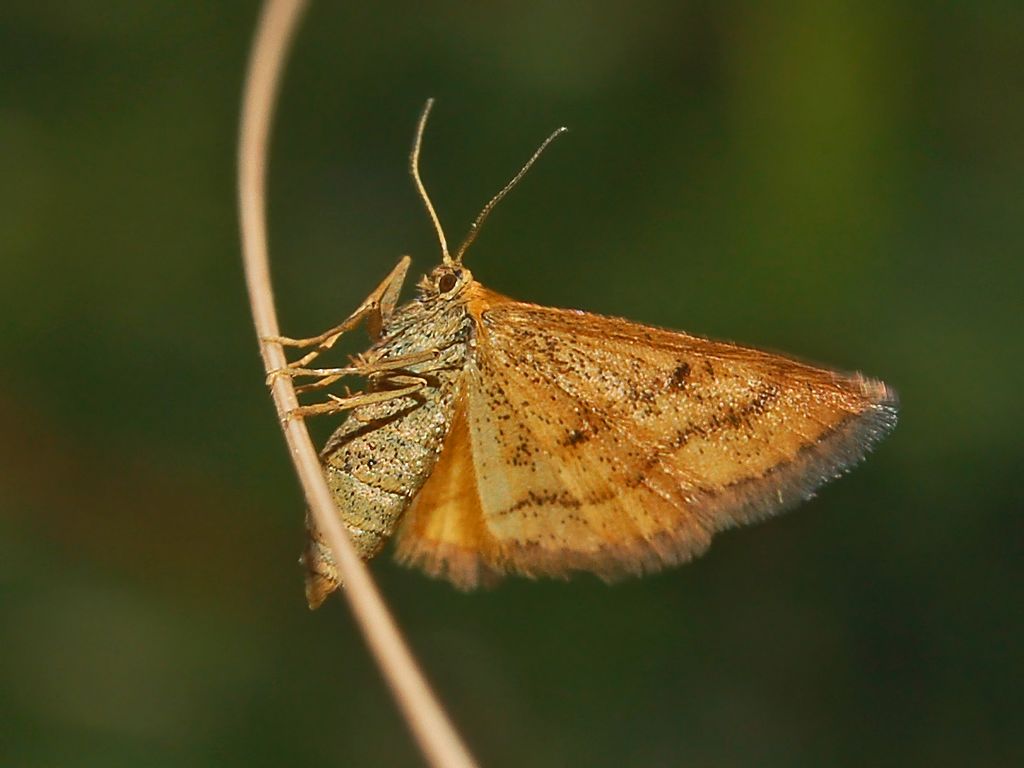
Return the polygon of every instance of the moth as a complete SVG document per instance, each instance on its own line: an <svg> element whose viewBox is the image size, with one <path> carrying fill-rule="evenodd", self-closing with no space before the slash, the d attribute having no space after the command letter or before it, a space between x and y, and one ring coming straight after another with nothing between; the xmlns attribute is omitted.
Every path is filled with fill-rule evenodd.
<svg viewBox="0 0 1024 768"><path fill-rule="evenodd" d="M562 128L549 137L511 181L483 209L453 257L419 172L420 147L432 101L428 101L419 121L410 160L411 175L438 234L443 261L419 282L417 297L399 307L398 298L411 261L407 255L346 321L315 338L274 340L310 351L278 374L317 379L299 391L323 389L350 375L365 378L365 390L299 408L293 415L349 414L321 451L322 465L340 517L363 559L375 557L389 540L396 537L397 559L466 590L495 582L505 575L561 577L588 571L607 581L654 572L701 555L717 531L772 516L813 495L818 487L854 465L897 424L897 395L881 381L817 367L778 354L575 310L555 309L516 301L480 285L462 260L492 208L516 185ZM341 585L330 550L307 513L306 596L311 609ZM359 323L365 323L374 343L344 368L308 368L308 364Z"/></svg>

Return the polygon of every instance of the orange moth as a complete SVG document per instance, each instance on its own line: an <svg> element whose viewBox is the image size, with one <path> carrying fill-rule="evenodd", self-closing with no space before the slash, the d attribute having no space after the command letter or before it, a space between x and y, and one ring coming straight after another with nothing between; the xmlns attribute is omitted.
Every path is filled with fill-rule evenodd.
<svg viewBox="0 0 1024 768"><path fill-rule="evenodd" d="M362 558L372 558L394 536L399 560L468 590L507 575L564 577L581 570L608 580L647 573L688 561L704 551L717 531L772 516L813 495L818 487L848 469L896 425L896 394L881 381L817 367L777 354L603 316L518 302L483 287L465 266L462 258L488 214L522 177L559 130L549 137L512 181L485 206L462 246L452 255L418 171L419 150L431 101L420 119L411 159L412 176L438 232L443 262L421 280L417 297L399 307L398 296L410 262L407 256L345 322L312 339L276 339L311 351L278 374L317 378L299 390L321 389L351 374L366 378L364 391L298 408L296 417L346 411L347 417L322 450L322 464L340 516ZM306 595L313 608L340 584L329 548L307 515ZM308 363L363 321L374 343L346 368L308 368Z"/></svg>

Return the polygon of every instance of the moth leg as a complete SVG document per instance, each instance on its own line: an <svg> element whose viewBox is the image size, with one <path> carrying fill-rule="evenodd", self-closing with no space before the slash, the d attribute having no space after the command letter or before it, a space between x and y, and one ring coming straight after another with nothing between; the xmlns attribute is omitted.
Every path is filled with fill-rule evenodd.
<svg viewBox="0 0 1024 768"><path fill-rule="evenodd" d="M438 350L428 350L423 352L413 353L375 362L359 357L353 360L355 367L351 368L325 369L296 369L285 372L290 376L319 376L319 381L297 386L294 391L298 394L325 388L348 375L355 374L366 376L391 371L400 371L411 365L435 360L438 355ZM450 367L447 363L427 366L418 370L415 374L431 373ZM393 382L396 377L390 377Z"/></svg>
<svg viewBox="0 0 1024 768"><path fill-rule="evenodd" d="M300 369L284 372L290 376L312 376L319 377L318 381L295 386L296 395L325 388L335 383L345 377L354 374L365 375L363 369L340 368L338 369Z"/></svg>
<svg viewBox="0 0 1024 768"><path fill-rule="evenodd" d="M268 386L278 377L296 378L303 377L318 378L322 379L331 378L336 381L342 377L361 374L361 369L352 367L324 368L308 368L298 367L299 360L283 368L277 369L269 373L266 378Z"/></svg>
<svg viewBox="0 0 1024 768"><path fill-rule="evenodd" d="M284 368L273 371L266 377L268 385L279 376L286 376L290 378L305 377L320 378L321 381L297 387L297 392L307 391L324 387L346 376L354 375L367 376L377 373L403 369L414 364L434 360L437 356L437 351L433 350L411 353L384 360L373 361L359 356L354 359L352 367L324 368L304 368L297 365L302 361L297 361ZM433 367L426 370L435 370Z"/></svg>
<svg viewBox="0 0 1024 768"><path fill-rule="evenodd" d="M328 401L309 405L299 406L288 413L286 418L303 418L340 412L367 405L375 404L413 395L428 386L428 381L420 377L403 375L389 378L389 381L401 385L395 389L365 393L361 393L344 397L328 395Z"/></svg>
<svg viewBox="0 0 1024 768"><path fill-rule="evenodd" d="M361 355L355 357L352 361L354 367L358 369L359 375L368 376L382 372L393 371L402 371L409 375L416 376L426 373L431 373L442 370L450 370L454 366L449 362L440 361L441 354L448 347L438 347L432 349L410 353L386 359L373 360ZM416 365L421 363L430 363L411 371L405 371L410 365Z"/></svg>
<svg viewBox="0 0 1024 768"><path fill-rule="evenodd" d="M296 386L295 389L296 394L300 394L325 388L333 384L342 378L344 375L328 375L312 383Z"/></svg>
<svg viewBox="0 0 1024 768"><path fill-rule="evenodd" d="M410 257L404 255L397 265L381 283L348 318L332 328L316 336L298 339L282 336L272 336L262 337L263 341L301 349L312 347L316 348L288 366L302 367L306 365L326 350L331 348L342 335L351 330L365 319L372 339L376 340L379 336L383 325L393 312L411 261Z"/></svg>
<svg viewBox="0 0 1024 768"><path fill-rule="evenodd" d="M440 350L431 349L409 353L386 359L371 359L361 355L357 356L352 360L353 365L360 375L367 376L377 373L404 369L412 365L435 360L438 356Z"/></svg>
<svg viewBox="0 0 1024 768"><path fill-rule="evenodd" d="M302 370L288 375L295 376L318 376L322 378L317 381L295 387L295 393L311 392L316 389L323 389L330 386L339 380L354 373L360 376L368 376L389 371L402 371L416 362L422 362L436 357L436 352L431 351L405 355L355 369L345 368L332 369L328 368ZM424 367L415 372L405 372L410 379L423 379L422 374L430 374L452 368L446 361L437 365ZM387 380L393 382L399 378L391 375Z"/></svg>

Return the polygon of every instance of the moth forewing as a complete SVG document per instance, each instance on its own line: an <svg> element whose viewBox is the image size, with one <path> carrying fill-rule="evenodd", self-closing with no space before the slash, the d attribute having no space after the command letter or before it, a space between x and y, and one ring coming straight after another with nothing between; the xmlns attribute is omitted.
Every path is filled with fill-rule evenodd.
<svg viewBox="0 0 1024 768"><path fill-rule="evenodd" d="M470 304L478 337L449 444L400 528L398 558L469 589L505 573L564 577L575 571L590 571L608 580L652 571L683 562L704 551L715 531L772 515L812 495L818 487L860 459L895 423L895 394L879 382L814 367L781 356L609 318L512 302L502 298L492 307L484 297Z"/></svg>

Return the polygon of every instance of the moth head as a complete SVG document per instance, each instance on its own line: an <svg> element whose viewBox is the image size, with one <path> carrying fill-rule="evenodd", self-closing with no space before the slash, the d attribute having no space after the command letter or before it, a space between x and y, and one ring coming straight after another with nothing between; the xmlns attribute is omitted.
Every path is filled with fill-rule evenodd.
<svg viewBox="0 0 1024 768"><path fill-rule="evenodd" d="M473 280L471 272L460 264L442 264L423 277L419 285L422 298L453 298L462 293Z"/></svg>
<svg viewBox="0 0 1024 768"><path fill-rule="evenodd" d="M420 196L435 227L442 254L442 267L456 270L461 267L464 254L476 238L480 228L484 221L496 206L518 183L526 174L534 163L553 140L568 130L564 127L557 129L543 142L516 175L486 204L472 224L467 235L453 257L450 253L444 232L437 214L421 179L419 169L419 157L425 125L433 104L433 98L427 100L418 122L413 146L410 156L410 172ZM453 284L446 292L456 288ZM445 281L446 287L450 281L446 277Z"/></svg>

